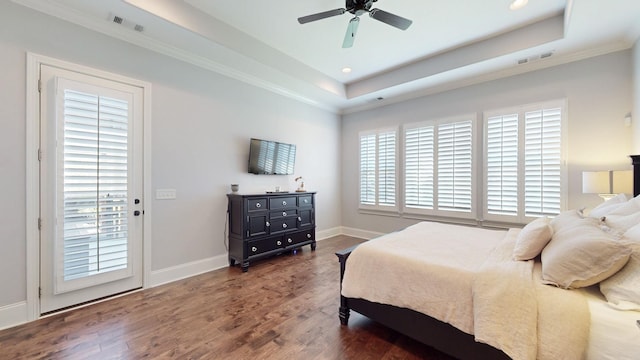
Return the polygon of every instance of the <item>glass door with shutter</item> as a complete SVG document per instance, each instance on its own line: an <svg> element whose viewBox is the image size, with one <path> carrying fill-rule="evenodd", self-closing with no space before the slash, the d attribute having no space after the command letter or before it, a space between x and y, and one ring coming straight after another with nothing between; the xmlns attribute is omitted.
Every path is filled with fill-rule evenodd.
<svg viewBox="0 0 640 360"><path fill-rule="evenodd" d="M133 86L43 65L41 71L41 149L42 153L41 170L41 314L141 287L142 283L142 170L141 88Z"/></svg>

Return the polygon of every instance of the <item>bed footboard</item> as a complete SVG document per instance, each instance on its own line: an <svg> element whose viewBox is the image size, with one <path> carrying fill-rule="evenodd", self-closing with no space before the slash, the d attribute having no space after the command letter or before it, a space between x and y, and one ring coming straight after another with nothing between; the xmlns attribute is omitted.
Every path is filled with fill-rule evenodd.
<svg viewBox="0 0 640 360"><path fill-rule="evenodd" d="M348 321L350 313L347 300L342 294L342 283L344 276L346 262L348 258L351 253L358 245L356 245L349 248L339 251L335 253L338 258L340 265L340 297L339 318L342 325L348 325Z"/></svg>
<svg viewBox="0 0 640 360"><path fill-rule="evenodd" d="M342 284L347 260L351 253L358 245L336 252L340 265L340 300L339 315L340 323L347 326L351 309L379 323L420 342L459 359L480 359L503 360L510 359L505 353L486 344L476 342L474 336L463 332L449 324L442 322L427 315L409 309L371 302L363 299L349 298L342 296Z"/></svg>

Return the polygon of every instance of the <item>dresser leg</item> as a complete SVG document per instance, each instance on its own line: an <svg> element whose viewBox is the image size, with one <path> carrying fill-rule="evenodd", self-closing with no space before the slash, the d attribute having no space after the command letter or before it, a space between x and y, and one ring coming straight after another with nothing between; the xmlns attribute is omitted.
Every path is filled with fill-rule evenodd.
<svg viewBox="0 0 640 360"><path fill-rule="evenodd" d="M234 266L236 261L234 260L236 259L230 258L228 259L229 263L229 266L232 267Z"/></svg>
<svg viewBox="0 0 640 360"><path fill-rule="evenodd" d="M248 272L249 266L249 262L243 262L242 265L242 272Z"/></svg>
<svg viewBox="0 0 640 360"><path fill-rule="evenodd" d="M314 242L310 244L312 252L313 251L317 250L316 249L316 242Z"/></svg>

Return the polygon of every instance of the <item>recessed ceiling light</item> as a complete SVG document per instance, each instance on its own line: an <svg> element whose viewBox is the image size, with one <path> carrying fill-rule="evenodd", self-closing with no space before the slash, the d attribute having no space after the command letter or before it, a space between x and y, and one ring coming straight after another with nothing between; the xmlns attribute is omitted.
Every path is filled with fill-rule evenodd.
<svg viewBox="0 0 640 360"><path fill-rule="evenodd" d="M510 8L512 10L517 10L527 5L528 1L529 0L515 0L511 3Z"/></svg>
<svg viewBox="0 0 640 360"><path fill-rule="evenodd" d="M347 74L351 72L353 70L349 67L344 67L342 70L343 73Z"/></svg>

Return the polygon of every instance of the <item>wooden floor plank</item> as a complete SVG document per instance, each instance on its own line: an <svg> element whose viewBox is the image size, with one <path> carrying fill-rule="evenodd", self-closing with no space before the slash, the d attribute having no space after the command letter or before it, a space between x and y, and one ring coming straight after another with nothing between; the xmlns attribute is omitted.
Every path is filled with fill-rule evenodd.
<svg viewBox="0 0 640 360"><path fill-rule="evenodd" d="M352 313L349 326L341 326L338 319L339 293L339 265L334 252L362 242L343 235L319 242L315 253L307 247L294 254L286 254L252 263L249 272L243 273L239 267L225 268L154 288L141 291L51 316L0 332L0 358L5 359L286 359L418 359L447 360L451 358L380 325L356 313Z"/></svg>

